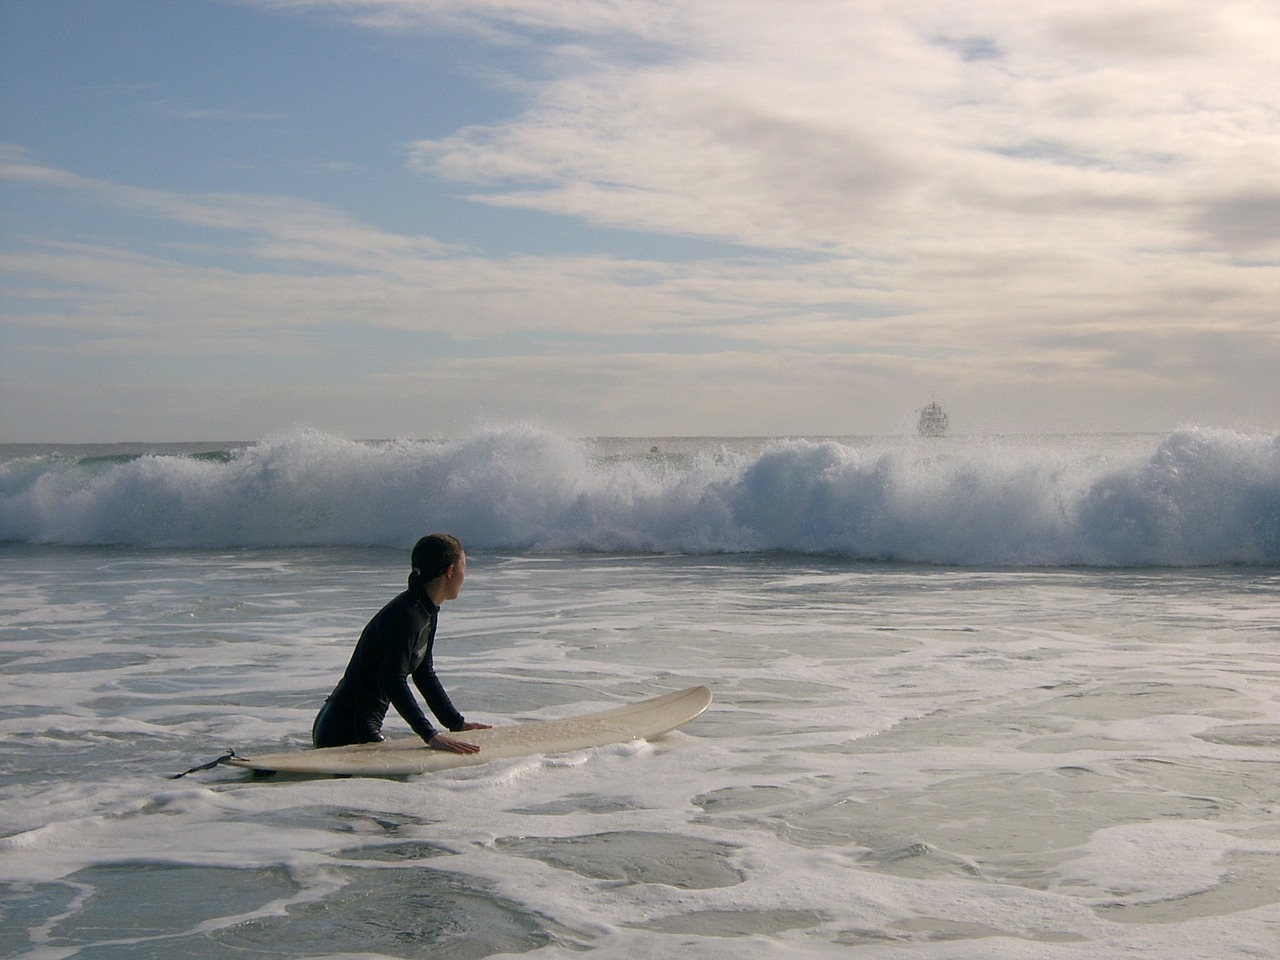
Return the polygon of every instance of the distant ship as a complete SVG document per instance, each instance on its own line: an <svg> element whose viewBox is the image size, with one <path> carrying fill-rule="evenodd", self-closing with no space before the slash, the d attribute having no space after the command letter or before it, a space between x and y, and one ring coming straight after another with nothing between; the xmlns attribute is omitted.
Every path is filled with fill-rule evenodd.
<svg viewBox="0 0 1280 960"><path fill-rule="evenodd" d="M932 401L921 409L918 424L919 435L923 437L942 437L946 435L949 426L948 415L937 402Z"/></svg>

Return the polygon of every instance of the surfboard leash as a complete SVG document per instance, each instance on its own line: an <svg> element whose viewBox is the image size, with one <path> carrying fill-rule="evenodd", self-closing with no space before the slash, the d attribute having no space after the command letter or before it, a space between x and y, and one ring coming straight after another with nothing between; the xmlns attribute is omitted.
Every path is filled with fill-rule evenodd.
<svg viewBox="0 0 1280 960"><path fill-rule="evenodd" d="M243 759L235 753L234 749L229 749L225 754L214 760L194 767L181 773L168 776L168 779L180 779L190 774L206 770L209 770L226 763L233 759Z"/></svg>

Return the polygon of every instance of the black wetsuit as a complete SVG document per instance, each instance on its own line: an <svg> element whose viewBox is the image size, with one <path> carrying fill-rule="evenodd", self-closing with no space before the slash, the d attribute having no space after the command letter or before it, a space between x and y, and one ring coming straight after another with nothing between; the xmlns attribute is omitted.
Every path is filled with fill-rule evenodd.
<svg viewBox="0 0 1280 960"><path fill-rule="evenodd" d="M410 676L438 720L453 732L460 729L466 722L451 702L435 673L431 659L439 608L423 595L406 591L395 598L374 616L362 632L343 677L322 708L313 727L313 742L318 748L384 740L381 728L390 703L424 741L428 741L438 733L417 703L409 684Z"/></svg>

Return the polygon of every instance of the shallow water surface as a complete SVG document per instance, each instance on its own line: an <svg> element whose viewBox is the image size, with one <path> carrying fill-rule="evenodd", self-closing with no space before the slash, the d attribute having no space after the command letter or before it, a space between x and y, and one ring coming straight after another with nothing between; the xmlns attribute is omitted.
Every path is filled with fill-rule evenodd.
<svg viewBox="0 0 1280 960"><path fill-rule="evenodd" d="M624 957L1258 957L1280 947L1280 646L1279 574L1270 568L984 569L898 565L789 554L678 556L474 552L465 593L443 611L437 667L467 716L496 723L561 716L706 682L717 697L705 715L664 739L400 779L255 779L224 766L172 781L166 777L232 748L243 754L299 747L366 618L401 587L403 550L352 547L231 550L0 546L0 661L4 671L0 739L0 957L567 957L588 953Z"/></svg>

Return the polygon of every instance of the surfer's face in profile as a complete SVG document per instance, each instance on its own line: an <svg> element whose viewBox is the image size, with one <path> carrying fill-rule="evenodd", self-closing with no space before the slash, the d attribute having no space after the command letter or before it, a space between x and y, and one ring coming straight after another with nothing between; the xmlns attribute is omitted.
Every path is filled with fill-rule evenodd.
<svg viewBox="0 0 1280 960"><path fill-rule="evenodd" d="M441 600L447 600L456 599L461 591L465 577L466 563L465 553L454 563L449 566L441 576L442 586Z"/></svg>

